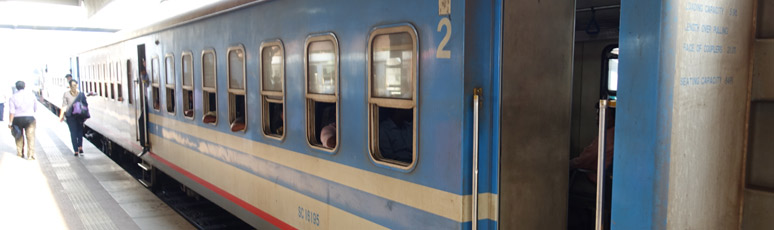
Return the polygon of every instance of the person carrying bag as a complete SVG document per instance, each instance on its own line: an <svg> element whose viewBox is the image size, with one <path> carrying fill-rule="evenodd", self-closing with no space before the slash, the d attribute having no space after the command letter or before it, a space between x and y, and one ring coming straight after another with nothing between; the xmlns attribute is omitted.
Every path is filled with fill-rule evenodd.
<svg viewBox="0 0 774 230"><path fill-rule="evenodd" d="M84 123L86 119L90 118L88 103L84 94L78 91L78 83L74 80L69 80L70 90L63 95L63 104L61 108L63 108L60 113L60 122L66 120L70 132L74 155L79 157L79 154L83 154L83 150L82 146L83 142L83 137Z"/></svg>

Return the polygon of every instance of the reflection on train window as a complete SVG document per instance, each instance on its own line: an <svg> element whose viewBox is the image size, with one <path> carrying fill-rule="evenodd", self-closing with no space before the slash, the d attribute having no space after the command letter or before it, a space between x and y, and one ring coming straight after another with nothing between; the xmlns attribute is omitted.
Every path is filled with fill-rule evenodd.
<svg viewBox="0 0 774 230"><path fill-rule="evenodd" d="M245 94L246 90L245 85L245 77L246 79L245 68L246 68L244 47L241 45L230 47L227 52L227 68L229 82L228 85L229 107L229 121L231 132L246 131L246 102Z"/></svg>
<svg viewBox="0 0 774 230"><path fill-rule="evenodd" d="M105 91L105 98L110 98L111 96L110 91L111 93L110 82L111 79L109 65L105 63L102 64L103 70L103 83Z"/></svg>
<svg viewBox="0 0 774 230"><path fill-rule="evenodd" d="M106 92L105 81L104 66L102 65L97 64L98 73L99 79L99 92L101 97L106 97L105 94L106 96L105 90Z"/></svg>
<svg viewBox="0 0 774 230"><path fill-rule="evenodd" d="M123 101L123 96L122 79L122 74L120 62L116 62L115 65L116 74L117 98L118 101Z"/></svg>
<svg viewBox="0 0 774 230"><path fill-rule="evenodd" d="M261 53L261 68L260 75L261 81L262 119L263 133L270 137L279 139L283 138L285 133L284 118L284 51L281 41L264 42L260 47Z"/></svg>
<svg viewBox="0 0 774 230"><path fill-rule="evenodd" d="M183 109L183 113L184 117L193 119L194 115L194 109L193 102L194 104L193 93L193 73L192 52L183 52L182 57L181 65L182 77L182 89Z"/></svg>
<svg viewBox="0 0 774 230"><path fill-rule="evenodd" d="M612 45L605 48L603 56L605 60L603 60L602 82L601 87L601 93L600 98L605 99L616 99L617 88L618 82L618 61L619 49L616 45Z"/></svg>
<svg viewBox="0 0 774 230"><path fill-rule="evenodd" d="M109 69L109 83L110 99L112 100L116 100L115 83L117 69L114 67L113 63L108 63Z"/></svg>
<svg viewBox="0 0 774 230"><path fill-rule="evenodd" d="M160 87L159 64L159 59L157 56L152 58L151 65L151 75L152 82L151 80L152 92L152 101L153 109L157 111L161 110L160 109L160 100L159 96L160 92Z"/></svg>
<svg viewBox="0 0 774 230"><path fill-rule="evenodd" d="M202 73L203 79L202 84L203 118L202 117L204 123L215 124L217 123L217 97L216 66L215 51L211 49L202 52Z"/></svg>
<svg viewBox="0 0 774 230"><path fill-rule="evenodd" d="M306 123L307 140L312 146L326 150L332 150L336 147L338 138L337 132L338 128L337 116L338 92L337 88L338 76L338 46L336 38L332 33L324 35L311 37L307 40L305 49L307 86L306 95Z"/></svg>
<svg viewBox="0 0 774 230"><path fill-rule="evenodd" d="M127 93L127 101L129 104L133 104L133 92L134 88L133 86L134 84L132 80L132 65L131 60L127 59L125 67L126 67L126 71L124 75L125 77L126 75Z"/></svg>
<svg viewBox="0 0 774 230"><path fill-rule="evenodd" d="M416 106L417 56L416 32L411 26L399 26L374 30L369 39L369 101L369 147L372 157L377 163L403 169L409 169L414 165L417 154L416 123Z"/></svg>
<svg viewBox="0 0 774 230"><path fill-rule="evenodd" d="M165 83L166 93L166 106L168 114L174 114L175 112L175 81L174 54L166 54L165 57L165 75L166 79Z"/></svg>

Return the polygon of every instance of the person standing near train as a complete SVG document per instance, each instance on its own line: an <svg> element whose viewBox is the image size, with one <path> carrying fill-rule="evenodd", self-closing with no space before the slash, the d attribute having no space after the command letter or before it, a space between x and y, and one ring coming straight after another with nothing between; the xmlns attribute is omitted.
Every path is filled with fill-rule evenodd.
<svg viewBox="0 0 774 230"><path fill-rule="evenodd" d="M82 146L83 142L83 132L85 119L89 117L84 114L88 114L83 111L80 111L74 115L74 105L78 102L87 108L88 104L86 97L82 92L78 91L78 83L74 80L70 80L69 83L70 90L64 93L63 100L62 109L59 116L61 122L66 119L70 133L73 150L75 156L79 156L79 154L83 154L83 150Z"/></svg>
<svg viewBox="0 0 774 230"><path fill-rule="evenodd" d="M25 81L17 81L15 85L17 90L9 100L9 128L13 130L13 126L17 126L23 132L23 136L26 136L27 152L27 159L31 160L35 160L35 153L34 149L35 143L35 135L36 121L34 116L37 109L37 97L30 91L25 89ZM17 155L20 157L24 157L24 137L16 138Z"/></svg>

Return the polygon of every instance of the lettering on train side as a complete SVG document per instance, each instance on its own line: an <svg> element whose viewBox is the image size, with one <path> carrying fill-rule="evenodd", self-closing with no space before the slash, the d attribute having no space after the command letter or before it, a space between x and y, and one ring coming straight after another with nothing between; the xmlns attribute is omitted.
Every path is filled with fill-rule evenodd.
<svg viewBox="0 0 774 230"><path fill-rule="evenodd" d="M724 77L719 76L704 76L700 77L680 77L680 86L694 86L715 85L719 85L722 83L729 85L733 84L733 76L727 76L723 82Z"/></svg>
<svg viewBox="0 0 774 230"><path fill-rule="evenodd" d="M438 24L437 31L437 32L441 32L444 26L445 28L446 26L446 33L439 45L436 52L436 58L450 59L451 55L451 51L450 50L446 50L445 46L447 45L451 35L451 28L452 30L451 21L446 17L442 17Z"/></svg>
<svg viewBox="0 0 774 230"><path fill-rule="evenodd" d="M687 2L685 10L688 11L703 13L710 14L719 15L724 14L725 10L725 8L724 7L705 4L691 2ZM734 16L736 16L736 9L732 8L731 7L728 11L733 11L733 14L729 12L729 15Z"/></svg>
<svg viewBox="0 0 774 230"><path fill-rule="evenodd" d="M303 220L310 223L316 225L314 226L318 226L320 225L320 221L319 214L316 212L305 208L301 206L298 206L298 217Z"/></svg>

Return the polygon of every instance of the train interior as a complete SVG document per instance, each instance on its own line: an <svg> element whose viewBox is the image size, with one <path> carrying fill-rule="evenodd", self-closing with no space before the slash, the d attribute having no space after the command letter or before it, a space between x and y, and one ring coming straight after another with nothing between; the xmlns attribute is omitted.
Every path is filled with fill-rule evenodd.
<svg viewBox="0 0 774 230"><path fill-rule="evenodd" d="M620 14L620 0L578 0L576 4L575 19L575 32L572 87L572 108L570 138L570 162L567 222L568 229L594 229L596 190L592 169L596 167L596 153L589 153L597 151L596 147L599 128L599 99L616 100L618 69L618 42ZM605 219L609 220L612 177L612 167L608 167L607 176L605 182ZM609 108L606 118L608 129L614 129L615 108ZM608 152L612 147L612 143L607 143ZM609 228L608 221L605 226Z"/></svg>

